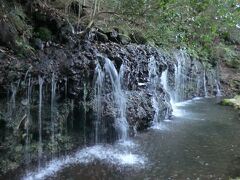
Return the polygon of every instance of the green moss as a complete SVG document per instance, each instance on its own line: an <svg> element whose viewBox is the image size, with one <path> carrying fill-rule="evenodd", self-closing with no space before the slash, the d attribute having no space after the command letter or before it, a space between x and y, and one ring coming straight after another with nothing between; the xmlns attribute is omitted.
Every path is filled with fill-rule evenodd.
<svg viewBox="0 0 240 180"><path fill-rule="evenodd" d="M52 40L52 33L48 28L44 27L40 27L38 28L37 28L34 34L37 38L40 38L41 40L48 41Z"/></svg>
<svg viewBox="0 0 240 180"><path fill-rule="evenodd" d="M240 95L236 96L234 98L230 99L223 99L221 102L222 105L227 106L232 106L236 108L236 109L240 109Z"/></svg>
<svg viewBox="0 0 240 180"><path fill-rule="evenodd" d="M30 54L33 54L34 50L34 48L28 44L30 43L24 39L26 38L22 38L20 37L16 39L15 42L18 48L17 55L21 57L26 56Z"/></svg>
<svg viewBox="0 0 240 180"><path fill-rule="evenodd" d="M138 31L136 31L132 32L129 36L131 38L132 42L140 44L146 44L147 42L146 36L145 38L144 35L142 32Z"/></svg>

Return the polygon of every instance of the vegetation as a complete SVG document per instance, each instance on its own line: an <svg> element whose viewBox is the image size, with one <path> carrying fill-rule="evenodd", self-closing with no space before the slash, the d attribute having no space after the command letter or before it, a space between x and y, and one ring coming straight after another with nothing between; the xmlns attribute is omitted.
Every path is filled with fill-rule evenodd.
<svg viewBox="0 0 240 180"><path fill-rule="evenodd" d="M85 26L94 24L106 31L116 28L123 30L122 34L129 37L133 34L141 35L141 40L135 42L145 43L146 38L148 43L167 48L177 48L179 47L186 48L191 55L201 60L210 62L214 65L221 61L225 62L229 67L240 68L240 52L239 48L240 42L240 5L238 0L210 0L206 1L194 0L92 0L88 1L84 0L23 0L17 1L11 0L9 3L13 2L15 4L14 9L9 10L6 3L1 6L1 16L9 19L14 28L20 35L17 45L25 49L29 49L28 39L32 38L33 28L27 24L28 20L21 6L27 6L36 7L36 4L43 7L56 10L61 13L71 23L85 24ZM52 32L40 27L34 35L46 40L52 39ZM22 3L20 7L18 3Z"/></svg>
<svg viewBox="0 0 240 180"><path fill-rule="evenodd" d="M239 48L240 40L239 42L240 28L240 3L236 0L209 0L207 1L191 0L136 0L117 1L112 0L109 6L113 7L113 13L119 15L112 19L118 24L119 20L126 21L127 19L129 30L137 29L145 35L149 41L154 43L157 45L165 47L186 47L191 54L197 58L209 61L214 64L220 60L224 61L231 66L238 67L240 59Z"/></svg>

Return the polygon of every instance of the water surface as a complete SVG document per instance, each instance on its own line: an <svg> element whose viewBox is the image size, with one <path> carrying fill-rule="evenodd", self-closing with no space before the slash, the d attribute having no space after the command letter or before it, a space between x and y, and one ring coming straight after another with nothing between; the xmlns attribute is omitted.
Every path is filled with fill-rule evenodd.
<svg viewBox="0 0 240 180"><path fill-rule="evenodd" d="M218 105L216 99L198 99L176 105L178 112L172 120L161 123L157 129L150 128L144 132L140 133L129 141L123 143L119 142L112 145L106 145L102 144L80 150L76 153L51 162L45 167L39 170L33 171L24 178L28 179L35 179L40 176L43 179L67 179L71 180L79 179L83 180L116 179L136 180L143 179L147 180L152 179L229 179L230 176L240 176L240 120L236 111L229 107L225 107Z"/></svg>

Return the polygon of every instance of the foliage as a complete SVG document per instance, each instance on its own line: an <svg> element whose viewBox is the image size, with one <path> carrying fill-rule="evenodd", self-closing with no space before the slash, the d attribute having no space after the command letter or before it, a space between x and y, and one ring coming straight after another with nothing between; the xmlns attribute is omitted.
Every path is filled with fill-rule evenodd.
<svg viewBox="0 0 240 180"><path fill-rule="evenodd" d="M229 45L239 43L240 31L237 27L240 23L240 6L237 0L210 0L206 1L192 0L125 0L123 1L109 0L104 1L109 8L119 16L114 16L113 21L119 21L119 27L123 19L134 29L139 29L139 31L144 32L145 36L151 41L160 46L176 47L181 46L186 47L193 56L209 61L221 60L215 57L215 52L216 46L228 53L226 53L221 59L225 61L236 61L235 51L236 47L229 47Z"/></svg>
<svg viewBox="0 0 240 180"><path fill-rule="evenodd" d="M140 34L144 42L152 43L158 46L166 48L174 48L185 47L191 55L201 60L210 62L214 65L221 61L225 62L232 66L239 67L240 21L240 4L238 0L210 0L206 1L194 0L88 0L35 0L33 1L27 0L28 3L39 3L44 7L52 8L60 11L67 16L69 22L73 23L72 19L76 20L78 24L80 23L87 26L86 22L94 22L95 25L105 30L109 30L115 27L119 29L124 29L124 35L131 37L131 34ZM10 11L2 7L7 6L6 3L0 6L0 17L2 13L11 19L11 22L21 35L23 42L32 37L32 30L26 22L28 21L26 16L22 9L14 3L14 10ZM46 29L38 29L37 34L42 39L46 38L47 40L51 39L52 33Z"/></svg>

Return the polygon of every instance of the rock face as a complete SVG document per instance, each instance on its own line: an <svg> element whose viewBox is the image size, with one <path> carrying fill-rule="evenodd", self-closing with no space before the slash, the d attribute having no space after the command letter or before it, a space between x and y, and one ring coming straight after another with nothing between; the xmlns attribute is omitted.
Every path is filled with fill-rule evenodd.
<svg viewBox="0 0 240 180"><path fill-rule="evenodd" d="M171 117L172 110L170 100L176 101L180 101L199 96L212 95L216 95L218 82L216 72L213 68L205 68L202 63L189 57L186 53L181 50L175 50L169 53L148 45L127 44L119 42L111 42L108 37L93 30L86 33L84 38L79 38L78 34L72 34L68 37L69 41L62 45L53 43L49 44L36 51L35 55L27 58L20 59L11 54L0 51L0 104L8 104L8 107L1 108L1 121L10 128L4 131L4 135L1 135L1 144L5 145L7 141L6 137L9 136L17 144L20 140L22 143L21 148L28 145L28 153L32 153L31 157L36 157L36 146L39 142L39 135L37 132L41 132L44 143L47 144L44 148L45 152L56 152L60 149L70 149L80 144L89 143L94 143L96 120L98 115L98 111L96 105L96 68L98 64L104 69L105 58L108 58L113 64L120 78L121 89L126 99L126 119L129 125L129 134L133 134L135 130L143 130L151 126L152 124ZM104 142L111 142L117 139L117 130L115 120L117 117L118 110L113 99L114 93L109 90L114 86L109 76L105 74L106 80L103 85L105 90L102 95L101 100L101 118L105 120L105 125L101 127L102 136L104 135ZM39 76L43 79L42 99L43 103L41 113L39 113ZM41 118L43 127L39 131L39 115ZM19 156L12 161L21 161ZM7 146L3 151L9 152ZM75 141L73 137L78 137ZM13 136L11 132L15 132Z"/></svg>
<svg viewBox="0 0 240 180"><path fill-rule="evenodd" d="M24 59L20 60L12 57L2 57L0 66L1 70L1 78L0 80L2 92L13 94L10 86L17 87L17 96L24 94L27 87L27 79L31 79L31 83L33 87L38 87L37 77L42 76L45 82L46 100L47 102L47 97L51 97L50 90L53 73L56 77L57 89L57 101L61 102L65 99L73 99L75 104L81 102L86 101L88 105L86 114L94 112L93 105L94 98L95 69L97 63L105 63L98 58L99 54L110 59L119 73L122 63L125 67L124 73L121 81L121 85L127 97L127 118L131 127L135 126L139 129L143 129L150 126L154 116L154 111L151 100L153 95L151 88L150 76L156 76L157 83L155 89L157 99L160 110L159 120L163 120L166 116L167 111L171 117L170 94L175 101L180 101L199 96L216 95L218 82L215 70L206 70L200 62L184 56L187 56L177 49L172 55L170 55L156 48L146 45L137 45L135 44L123 45L111 42L107 43L102 43L94 41L96 33L93 32L89 34L90 39L86 40L79 40L75 37L74 44L67 44L63 47L57 46L51 46L38 51L37 54L29 59ZM150 74L149 64L152 57L156 63L155 68L156 74ZM167 71L167 87L163 87L164 82L160 82L163 71ZM94 120L94 114L86 118L90 121ZM105 102L110 105L111 98ZM106 83L105 86L112 85ZM33 101L38 101L37 97ZM37 94L38 92L32 92Z"/></svg>

